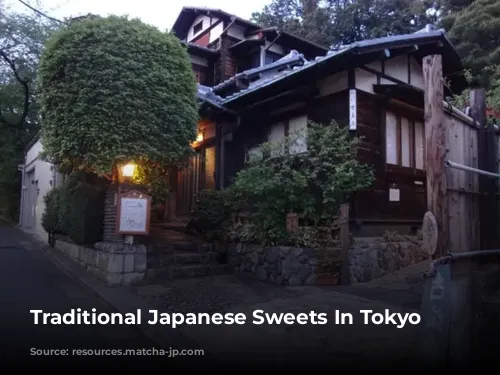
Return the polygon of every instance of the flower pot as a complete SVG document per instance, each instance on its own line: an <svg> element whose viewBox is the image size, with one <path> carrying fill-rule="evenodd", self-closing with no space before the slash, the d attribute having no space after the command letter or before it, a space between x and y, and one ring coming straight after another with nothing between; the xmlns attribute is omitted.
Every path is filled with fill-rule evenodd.
<svg viewBox="0 0 500 375"><path fill-rule="evenodd" d="M320 275L322 276L317 276L316 281L316 285L325 286L331 286L338 285L338 278L337 276L329 275Z"/></svg>
<svg viewBox="0 0 500 375"><path fill-rule="evenodd" d="M156 219L161 220L164 218L165 214L165 205L162 203L155 208Z"/></svg>

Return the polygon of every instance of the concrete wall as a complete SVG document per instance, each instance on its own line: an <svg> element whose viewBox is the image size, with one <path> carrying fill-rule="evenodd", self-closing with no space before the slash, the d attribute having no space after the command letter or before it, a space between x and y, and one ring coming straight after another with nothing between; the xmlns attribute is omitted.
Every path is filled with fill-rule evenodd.
<svg viewBox="0 0 500 375"><path fill-rule="evenodd" d="M53 165L40 159L40 154L43 150L43 146L40 138L26 152L24 168L24 176L22 190L20 217L20 223L23 229L30 231L39 239L45 241L47 240L47 232L42 228L41 221L45 208L44 197L51 189L62 181L61 175L56 172Z"/></svg>

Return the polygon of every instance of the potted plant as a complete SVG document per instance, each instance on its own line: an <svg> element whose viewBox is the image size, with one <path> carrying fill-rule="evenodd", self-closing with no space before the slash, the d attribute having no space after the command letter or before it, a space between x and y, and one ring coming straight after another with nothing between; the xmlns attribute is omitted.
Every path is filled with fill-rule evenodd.
<svg viewBox="0 0 500 375"><path fill-rule="evenodd" d="M163 220L163 219L165 215L165 206L164 202L157 202L155 206L155 211L156 219L159 220Z"/></svg>

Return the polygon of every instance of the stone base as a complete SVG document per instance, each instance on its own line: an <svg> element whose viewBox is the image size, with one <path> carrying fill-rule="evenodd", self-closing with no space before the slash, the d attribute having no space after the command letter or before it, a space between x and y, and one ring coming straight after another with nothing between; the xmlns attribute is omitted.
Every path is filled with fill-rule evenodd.
<svg viewBox="0 0 500 375"><path fill-rule="evenodd" d="M265 247L254 245L237 243L228 245L228 258L229 264L234 272L245 272L253 274L258 280L269 282L276 285L320 285L317 265L324 255L322 251L327 250L333 264L333 269L341 270L340 257L340 249L336 248L326 249L316 249L285 247ZM379 237L354 239L349 250L349 267L351 283L370 281L405 267L418 263L427 259L428 255L422 248L421 243L418 239L407 236L399 238L387 238ZM331 276L338 276L333 270Z"/></svg>
<svg viewBox="0 0 500 375"><path fill-rule="evenodd" d="M269 282L276 285L290 285L294 286L303 285L314 285L316 282L316 272L317 258L315 250L280 246L281 247L265 247L238 243L229 245L228 252L228 258L229 264L235 272L250 272L259 280Z"/></svg>
<svg viewBox="0 0 500 375"><path fill-rule="evenodd" d="M354 238L349 253L349 266L351 277L351 282L367 282L428 259L428 254L424 251L420 240L407 236L400 236L400 238L385 238L381 237L359 238Z"/></svg>
<svg viewBox="0 0 500 375"><path fill-rule="evenodd" d="M146 274L147 262L147 254L145 245L128 245L121 243L114 243L100 242L95 244L93 248L77 245L59 240L56 240L55 247L68 256L79 263L91 273L111 286L124 285L129 285L144 279Z"/></svg>

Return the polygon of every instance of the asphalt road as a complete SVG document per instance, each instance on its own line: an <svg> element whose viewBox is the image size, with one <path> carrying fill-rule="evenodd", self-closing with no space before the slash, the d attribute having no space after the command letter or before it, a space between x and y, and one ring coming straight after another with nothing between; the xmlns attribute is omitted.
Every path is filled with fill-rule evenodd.
<svg viewBox="0 0 500 375"><path fill-rule="evenodd" d="M97 360L111 364L120 364L128 367L132 363L152 363L153 360L163 362L169 359L130 355L100 356L84 356L73 350L80 349L116 349L116 350L153 348L154 344L135 327L120 325L34 325L34 315L29 310L41 310L52 313L66 313L73 309L79 308L90 311L93 307L99 312L114 312L111 308L65 273L57 266L44 256L40 247L29 241L28 237L18 229L0 222L0 369L10 363L32 365L43 359L63 364L63 359L69 359L71 363L91 364ZM53 353L49 356L32 355L46 349L64 349L68 352Z"/></svg>

